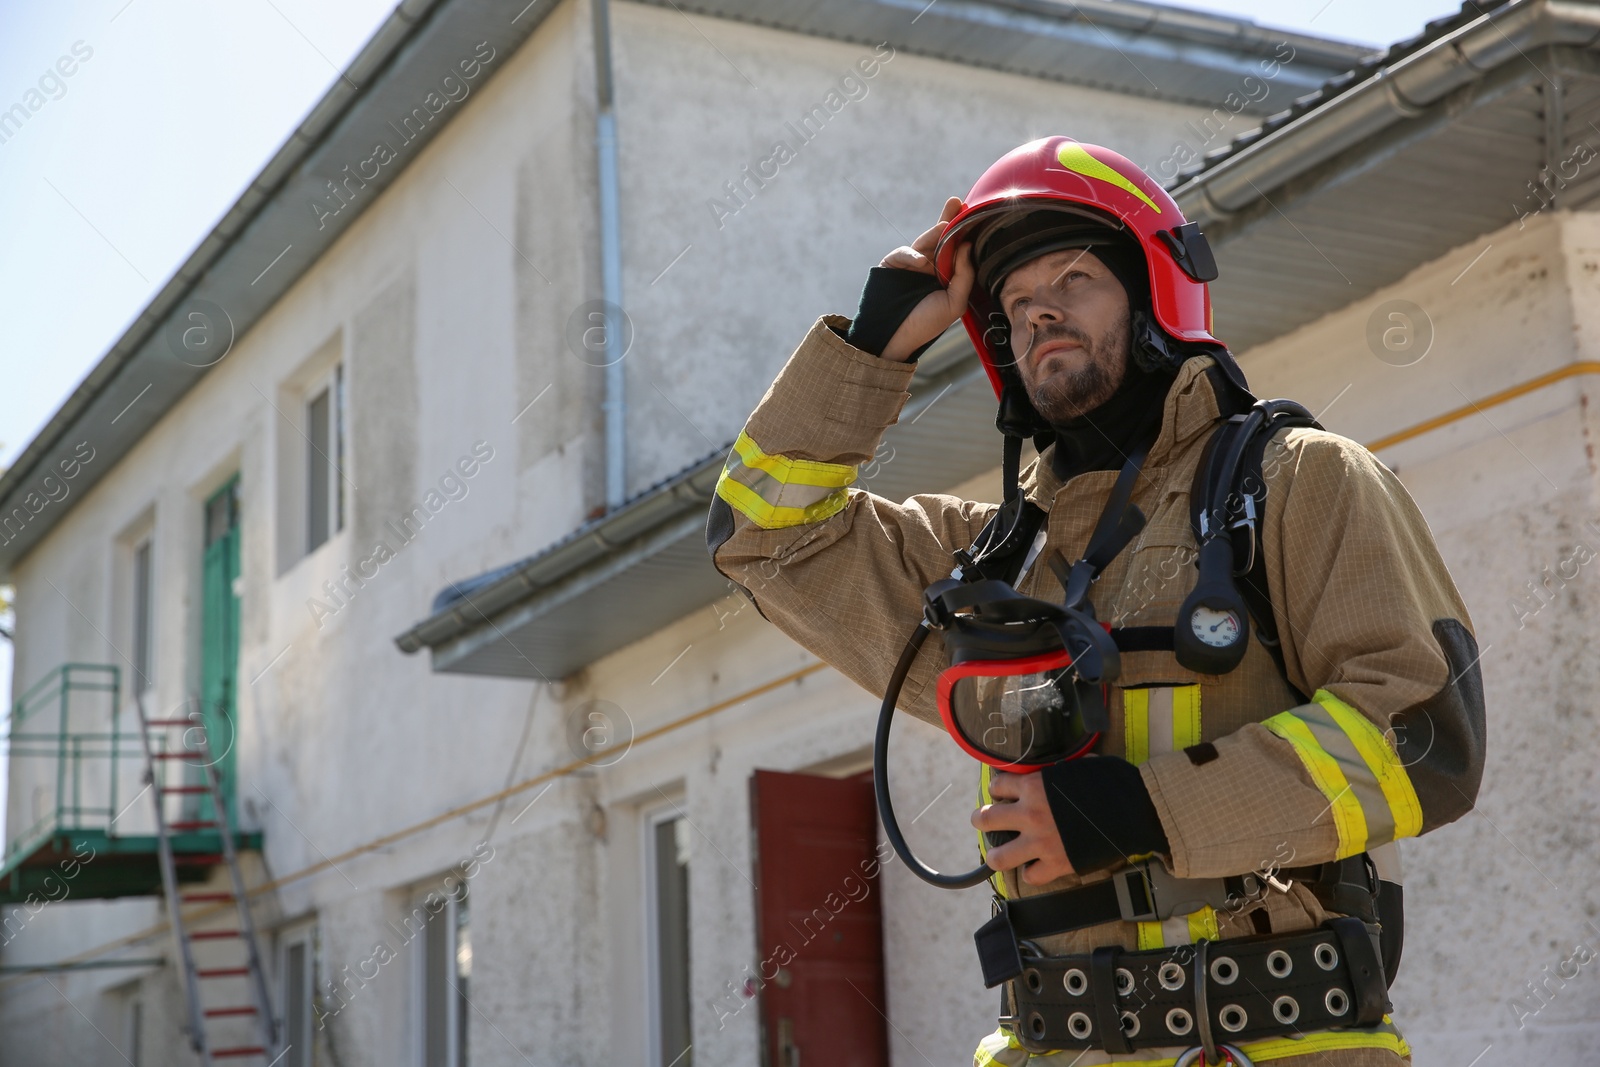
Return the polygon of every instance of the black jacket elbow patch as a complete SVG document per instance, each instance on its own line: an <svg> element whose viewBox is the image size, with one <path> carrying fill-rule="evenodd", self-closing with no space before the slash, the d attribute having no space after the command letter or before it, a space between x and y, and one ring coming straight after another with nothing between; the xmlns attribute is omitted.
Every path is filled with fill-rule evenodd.
<svg viewBox="0 0 1600 1067"><path fill-rule="evenodd" d="M731 507L721 496L713 497L709 510L706 531L706 541L708 550L714 562L717 551L733 536L735 524Z"/></svg>
<svg viewBox="0 0 1600 1067"><path fill-rule="evenodd" d="M1440 619L1431 627L1451 673L1442 688L1430 699L1396 714L1391 722L1396 751L1423 809L1423 833L1457 820L1472 809L1481 783L1485 757L1486 715L1478 649L1472 634L1456 619Z"/></svg>

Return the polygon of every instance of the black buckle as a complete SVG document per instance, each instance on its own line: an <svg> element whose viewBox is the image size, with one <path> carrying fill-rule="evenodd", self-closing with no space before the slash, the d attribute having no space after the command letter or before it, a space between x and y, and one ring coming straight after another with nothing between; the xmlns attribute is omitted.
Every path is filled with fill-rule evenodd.
<svg viewBox="0 0 1600 1067"><path fill-rule="evenodd" d="M1113 875L1113 880L1121 918L1127 921L1158 921L1199 911L1202 907L1227 908L1236 896L1221 878L1181 879L1170 874L1159 859L1149 859ZM1242 875L1241 886L1247 899L1260 891L1260 882L1255 874Z"/></svg>
<svg viewBox="0 0 1600 1067"><path fill-rule="evenodd" d="M1021 953L1007 913L1006 901L997 901L994 915L975 932L974 938L986 988L993 988L1019 976L1023 973Z"/></svg>

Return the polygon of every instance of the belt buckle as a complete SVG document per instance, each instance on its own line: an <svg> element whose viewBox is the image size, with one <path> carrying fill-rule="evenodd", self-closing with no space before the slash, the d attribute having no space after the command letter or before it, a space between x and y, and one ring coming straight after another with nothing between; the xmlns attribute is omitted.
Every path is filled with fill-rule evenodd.
<svg viewBox="0 0 1600 1067"><path fill-rule="evenodd" d="M1229 902L1228 891L1222 879L1179 879L1169 873L1161 860L1152 858L1138 863L1114 876L1114 885L1121 918L1126 921L1159 921L1178 915L1188 915L1205 907L1228 908ZM1140 885L1148 908L1135 908L1131 879L1140 878Z"/></svg>
<svg viewBox="0 0 1600 1067"><path fill-rule="evenodd" d="M1160 918L1158 900L1151 876L1147 869L1151 861L1145 861L1115 874L1112 879L1120 916L1125 921L1155 921ZM1146 908L1136 908L1133 901L1132 881L1135 877L1139 879L1139 887L1142 892Z"/></svg>

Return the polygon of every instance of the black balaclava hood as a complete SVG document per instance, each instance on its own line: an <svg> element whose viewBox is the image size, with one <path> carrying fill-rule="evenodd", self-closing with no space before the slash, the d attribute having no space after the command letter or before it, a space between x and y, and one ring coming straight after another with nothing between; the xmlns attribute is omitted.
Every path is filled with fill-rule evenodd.
<svg viewBox="0 0 1600 1067"><path fill-rule="evenodd" d="M1187 354L1171 344L1159 348L1143 343L1148 331L1156 329L1150 307L1148 271L1143 252L1128 232L1079 216L1046 210L1029 212L1014 222L998 225L981 236L974 249L978 285L990 293L998 307L998 293L1008 273L1042 255L1071 248L1086 249L1103 262L1126 290L1129 309L1129 351L1123 380L1114 394L1101 405L1083 415L1050 424L1056 440L1051 469L1064 481L1087 470L1118 469L1135 449L1149 444L1158 432L1166 394Z"/></svg>

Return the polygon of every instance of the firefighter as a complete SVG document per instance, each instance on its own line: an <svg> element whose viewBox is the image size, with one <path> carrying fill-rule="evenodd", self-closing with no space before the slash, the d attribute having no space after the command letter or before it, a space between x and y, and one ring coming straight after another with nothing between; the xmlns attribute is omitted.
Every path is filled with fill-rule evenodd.
<svg viewBox="0 0 1600 1067"><path fill-rule="evenodd" d="M871 270L854 319L826 315L814 325L751 415L720 478L706 533L714 562L784 632L875 695L944 730L980 763L976 826L996 905L977 942L986 984L1003 986L1000 1027L977 1047L975 1064L1287 1062L1350 1067L1411 1062L1386 994L1400 956L1397 841L1448 824L1472 808L1484 762L1484 704L1470 619L1421 515L1397 477L1360 445L1322 429L1298 406L1256 401L1229 350L1212 335L1208 283L1217 273L1206 239L1155 181L1115 151L1054 136L1008 152L925 233ZM851 486L906 402L919 354L961 317L1000 401L1005 505L928 493L896 503ZM1025 631L1053 648L999 647ZM1024 438L1039 454L1020 467ZM946 641L921 645L931 627Z"/></svg>

